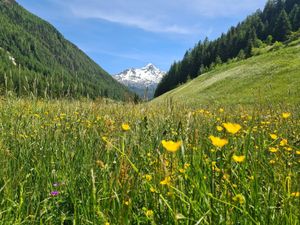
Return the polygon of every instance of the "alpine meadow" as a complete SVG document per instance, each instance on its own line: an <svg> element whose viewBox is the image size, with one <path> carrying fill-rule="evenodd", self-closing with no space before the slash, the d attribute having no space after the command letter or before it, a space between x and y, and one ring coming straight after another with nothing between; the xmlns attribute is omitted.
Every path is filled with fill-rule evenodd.
<svg viewBox="0 0 300 225"><path fill-rule="evenodd" d="M153 100L147 101L132 91L120 83L82 51L69 41L50 24L29 12L14 0L0 0L0 219L0 225L130 225L216 225L266 225L300 225L300 0L268 0L263 10L259 10L215 40L205 39L186 52L182 60L173 63L156 88Z"/></svg>

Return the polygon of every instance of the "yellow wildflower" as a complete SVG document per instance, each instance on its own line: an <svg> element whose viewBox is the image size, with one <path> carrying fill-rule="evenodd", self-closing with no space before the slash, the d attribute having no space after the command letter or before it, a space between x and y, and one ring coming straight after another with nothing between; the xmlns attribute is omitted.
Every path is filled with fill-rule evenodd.
<svg viewBox="0 0 300 225"><path fill-rule="evenodd" d="M221 107L219 110L220 113L223 113L224 111L223 107L222 109Z"/></svg>
<svg viewBox="0 0 300 225"><path fill-rule="evenodd" d="M161 142L163 146L167 151L172 152L176 152L180 147L182 143L181 141L177 141L177 142L162 140Z"/></svg>
<svg viewBox="0 0 300 225"><path fill-rule="evenodd" d="M130 129L130 128L129 124L125 123L123 123L122 126L121 126L123 131L129 131Z"/></svg>
<svg viewBox="0 0 300 225"><path fill-rule="evenodd" d="M286 139L282 139L280 142L280 146L286 146L288 144L288 140Z"/></svg>
<svg viewBox="0 0 300 225"><path fill-rule="evenodd" d="M184 169L188 169L190 166L190 164L189 163L185 163L184 165Z"/></svg>
<svg viewBox="0 0 300 225"><path fill-rule="evenodd" d="M274 160L270 160L269 163L271 164L275 164L277 162Z"/></svg>
<svg viewBox="0 0 300 225"><path fill-rule="evenodd" d="M245 160L245 156L243 155L240 156L234 155L233 154L232 158L235 162L240 163L244 161Z"/></svg>
<svg viewBox="0 0 300 225"><path fill-rule="evenodd" d="M239 124L233 123L223 123L223 127L230 133L235 134L241 129L241 126Z"/></svg>
<svg viewBox="0 0 300 225"><path fill-rule="evenodd" d="M154 187L150 187L150 192L155 193L157 192L155 188Z"/></svg>
<svg viewBox="0 0 300 225"><path fill-rule="evenodd" d="M171 183L171 177L169 176L167 177L159 183L162 185L168 185L168 187Z"/></svg>
<svg viewBox="0 0 300 225"><path fill-rule="evenodd" d="M284 112L283 114L282 112L282 117L285 119L289 118L291 115L292 114L288 112Z"/></svg>
<svg viewBox="0 0 300 225"><path fill-rule="evenodd" d="M237 194L237 195L233 197L233 201L238 202L240 204L241 204L245 203L245 199L243 195L241 194Z"/></svg>
<svg viewBox="0 0 300 225"><path fill-rule="evenodd" d="M222 130L223 132L223 127L222 126L218 126L216 127L217 131L221 132Z"/></svg>
<svg viewBox="0 0 300 225"><path fill-rule="evenodd" d="M270 147L269 150L270 152L275 153L279 150L278 149L274 147Z"/></svg>
<svg viewBox="0 0 300 225"><path fill-rule="evenodd" d="M105 225L110 225L110 223L108 222L106 222Z"/></svg>
<svg viewBox="0 0 300 225"><path fill-rule="evenodd" d="M299 155L300 155L300 151L296 151L296 154Z"/></svg>
<svg viewBox="0 0 300 225"><path fill-rule="evenodd" d="M275 134L270 134L270 137L274 140L275 140L279 137Z"/></svg>
<svg viewBox="0 0 300 225"><path fill-rule="evenodd" d="M294 192L290 194L292 195L290 196L295 197L300 197L300 192Z"/></svg>
<svg viewBox="0 0 300 225"><path fill-rule="evenodd" d="M283 148L287 151L291 151L294 150L290 147L285 147Z"/></svg>
<svg viewBox="0 0 300 225"><path fill-rule="evenodd" d="M148 174L144 176L147 181L151 181L152 180L152 176Z"/></svg>
<svg viewBox="0 0 300 225"><path fill-rule="evenodd" d="M226 139L222 139L218 137L215 137L211 135L210 137L209 135L209 138L214 146L218 147L222 147L227 144L228 144L228 140Z"/></svg>
<svg viewBox="0 0 300 225"><path fill-rule="evenodd" d="M145 213L145 214L148 218L153 216L154 213L153 210L147 210Z"/></svg>

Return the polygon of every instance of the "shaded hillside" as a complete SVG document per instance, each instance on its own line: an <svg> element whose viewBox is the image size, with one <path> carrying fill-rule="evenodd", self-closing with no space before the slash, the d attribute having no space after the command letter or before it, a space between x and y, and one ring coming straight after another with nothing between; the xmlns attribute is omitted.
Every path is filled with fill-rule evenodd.
<svg viewBox="0 0 300 225"><path fill-rule="evenodd" d="M208 39L201 41L192 49L186 52L182 60L174 63L170 68L166 76L162 79L155 92L155 97L175 88L181 84L187 82L187 80L192 79L212 69L216 64L220 64L236 57L243 59L252 56L252 48L264 45L264 43L269 44L273 43L276 41L285 41L290 33L293 31L297 31L300 27L300 0L269 0L266 5L263 11L259 10L252 15L248 17L242 22L235 27L231 27L226 34L222 34L219 38L213 41L209 41Z"/></svg>
<svg viewBox="0 0 300 225"><path fill-rule="evenodd" d="M205 105L223 105L273 103L300 104L300 39L291 42L288 46L283 46L276 44L272 48L268 47L261 49L257 49L257 52L265 52L260 55L244 60L221 65L217 67L213 70L200 76L193 80L155 99L152 103L162 103L171 99L175 102L183 102L194 106ZM281 48L278 50L274 49Z"/></svg>
<svg viewBox="0 0 300 225"><path fill-rule="evenodd" d="M121 99L132 95L125 87L117 82L106 72L73 44L66 40L53 26L27 11L14 1L0 0L0 55L2 60L0 62L0 81L2 88L2 92L7 90L12 91L19 95L24 95L33 94L39 96L44 96L59 97L68 96L72 97L87 96L94 98L101 96L117 99ZM11 56L15 61L16 66L12 63Z"/></svg>

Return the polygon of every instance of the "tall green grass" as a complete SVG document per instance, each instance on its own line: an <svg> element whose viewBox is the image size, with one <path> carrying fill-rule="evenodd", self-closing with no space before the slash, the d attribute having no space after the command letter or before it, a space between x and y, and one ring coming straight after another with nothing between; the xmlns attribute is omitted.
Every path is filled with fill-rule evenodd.
<svg viewBox="0 0 300 225"><path fill-rule="evenodd" d="M300 193L300 135L300 108L296 106L285 108L279 106L225 107L224 112L218 108L209 107L201 109L172 104L151 106L110 103L103 101L44 101L20 100L4 98L0 103L0 224L157 224L299 224ZM215 126L221 126L225 122L239 123L243 128L236 134L230 134L224 129L218 132ZM183 141L180 149L174 153L167 152L161 144L162 140ZM214 147L209 139L210 135L227 139L229 143L222 148ZM232 158L233 154L247 156L243 162L237 163ZM125 123L130 126L130 130L124 131L121 126ZM292 113L287 119L282 117L283 112ZM270 152L270 148L278 149L275 153ZM270 134L276 134L277 138L272 139Z"/></svg>

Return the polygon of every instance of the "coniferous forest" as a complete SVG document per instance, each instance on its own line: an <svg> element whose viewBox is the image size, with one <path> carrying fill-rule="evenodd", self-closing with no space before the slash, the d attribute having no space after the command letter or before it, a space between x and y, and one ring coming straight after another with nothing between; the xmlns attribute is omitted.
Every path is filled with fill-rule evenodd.
<svg viewBox="0 0 300 225"><path fill-rule="evenodd" d="M284 42L293 31L297 31L300 27L300 0L269 0L264 7L263 11L259 10L234 27L231 27L226 34L222 34L219 38L210 42L207 38L203 41L201 41L193 48L186 52L182 60L172 64L168 72L159 84L155 92L155 97L157 97L181 84L202 74L213 68L217 65L228 61L233 58L242 59L252 56L252 48L259 47L264 44L271 44L275 42Z"/></svg>
<svg viewBox="0 0 300 225"><path fill-rule="evenodd" d="M74 45L65 39L53 26L22 8L19 4L12 0L0 0L0 7L0 94L10 93L19 96L34 96L55 98L60 97L85 97L94 98L103 96L115 99L125 99L134 96L125 87L117 82L105 71L94 62L84 53Z"/></svg>

